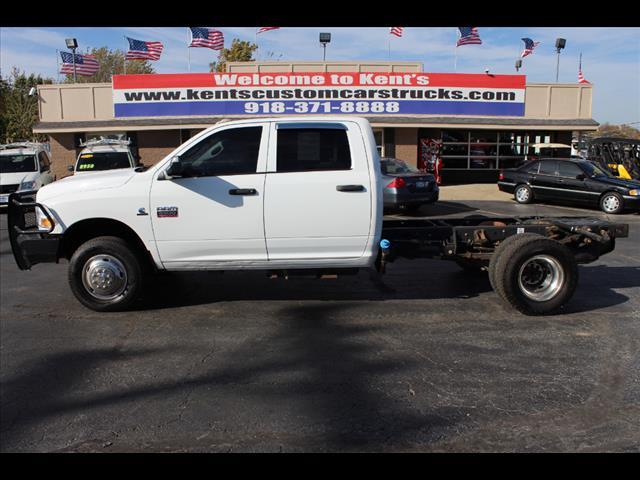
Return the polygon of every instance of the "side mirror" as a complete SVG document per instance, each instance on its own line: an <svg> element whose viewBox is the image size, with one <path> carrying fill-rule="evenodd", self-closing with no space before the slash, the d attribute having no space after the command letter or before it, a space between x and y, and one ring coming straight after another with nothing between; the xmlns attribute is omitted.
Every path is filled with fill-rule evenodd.
<svg viewBox="0 0 640 480"><path fill-rule="evenodd" d="M74 172L74 167L73 165L70 165L67 167L67 171L72 172Z"/></svg>
<svg viewBox="0 0 640 480"><path fill-rule="evenodd" d="M179 178L183 176L184 170L183 164L181 162L179 157L173 157L170 163L170 165L166 172L167 175L173 178Z"/></svg>

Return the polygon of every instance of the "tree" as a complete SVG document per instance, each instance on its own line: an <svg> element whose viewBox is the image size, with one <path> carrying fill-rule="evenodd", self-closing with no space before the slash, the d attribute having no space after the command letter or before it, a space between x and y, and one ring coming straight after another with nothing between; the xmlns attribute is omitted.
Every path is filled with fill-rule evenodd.
<svg viewBox="0 0 640 480"><path fill-rule="evenodd" d="M36 95L29 95L30 90L38 85L54 83L52 79L33 74L27 75L14 67L11 76L8 80L0 79L0 92L1 96L0 105L0 140L4 143L25 140L45 140L43 136L39 135L33 136L33 126L38 122L38 101Z"/></svg>
<svg viewBox="0 0 640 480"><path fill-rule="evenodd" d="M99 65L99 70L93 76L84 76L76 75L77 83L92 83L111 82L113 74L124 74L124 69L125 53L121 50L111 50L106 47L89 49L86 53L94 55ZM148 60L128 60L126 63L126 74L149 74L156 72ZM66 74L65 83L73 83L73 74Z"/></svg>
<svg viewBox="0 0 640 480"><path fill-rule="evenodd" d="M253 53L259 47L251 42L233 38L231 48L222 48L218 61L210 63L210 72L225 72L227 62L237 61L246 62L253 61Z"/></svg>
<svg viewBox="0 0 640 480"><path fill-rule="evenodd" d="M599 126L597 131L584 135L588 138L611 137L634 139L640 139L640 130L637 129L629 125L624 124L620 125L613 125L608 123L604 123Z"/></svg>

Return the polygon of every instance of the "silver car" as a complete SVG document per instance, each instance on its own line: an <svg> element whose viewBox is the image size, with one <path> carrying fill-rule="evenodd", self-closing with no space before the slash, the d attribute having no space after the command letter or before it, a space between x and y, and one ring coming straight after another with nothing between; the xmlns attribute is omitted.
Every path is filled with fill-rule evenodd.
<svg viewBox="0 0 640 480"><path fill-rule="evenodd" d="M385 209L390 210L394 209L417 210L422 205L436 202L439 197L439 188L433 175L428 173L421 172L403 161L395 158L381 158L381 167L384 204Z"/></svg>

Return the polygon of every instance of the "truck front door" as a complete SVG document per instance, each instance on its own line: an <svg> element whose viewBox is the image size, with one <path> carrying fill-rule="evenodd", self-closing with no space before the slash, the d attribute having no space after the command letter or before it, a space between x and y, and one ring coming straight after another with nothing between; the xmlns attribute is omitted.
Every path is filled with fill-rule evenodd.
<svg viewBox="0 0 640 480"><path fill-rule="evenodd" d="M362 135L357 124L349 122L323 123L273 123L271 137L277 141L270 143L269 163L265 189L265 231L269 261L290 260L303 262L309 260L358 258L363 256L371 231L372 193L366 152Z"/></svg>
<svg viewBox="0 0 640 480"><path fill-rule="evenodd" d="M215 267L217 263L243 263L267 260L264 231L263 210L266 156L268 139L268 123L263 124L219 129L177 152L182 170L180 178L162 179L161 173L153 182L150 194L150 212L158 252L163 263L167 269Z"/></svg>

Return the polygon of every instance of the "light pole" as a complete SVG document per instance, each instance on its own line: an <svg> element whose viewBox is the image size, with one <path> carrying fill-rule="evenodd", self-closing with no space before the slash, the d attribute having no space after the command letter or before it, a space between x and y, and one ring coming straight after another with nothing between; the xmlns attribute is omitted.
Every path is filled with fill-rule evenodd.
<svg viewBox="0 0 640 480"><path fill-rule="evenodd" d="M323 47L323 61L326 61L326 46L331 40L331 33L324 32L319 34L319 40Z"/></svg>
<svg viewBox="0 0 640 480"><path fill-rule="evenodd" d="M566 40L562 38L557 38L556 41L555 45L557 53L557 58L556 79L556 83L558 83L559 73L559 66L560 54L561 50L565 48L566 42Z"/></svg>
<svg viewBox="0 0 640 480"><path fill-rule="evenodd" d="M73 69L73 80L75 84L76 82L76 70L75 53L76 49L78 46L77 40L74 38L67 38L65 40L67 48L68 48L72 50Z"/></svg>

